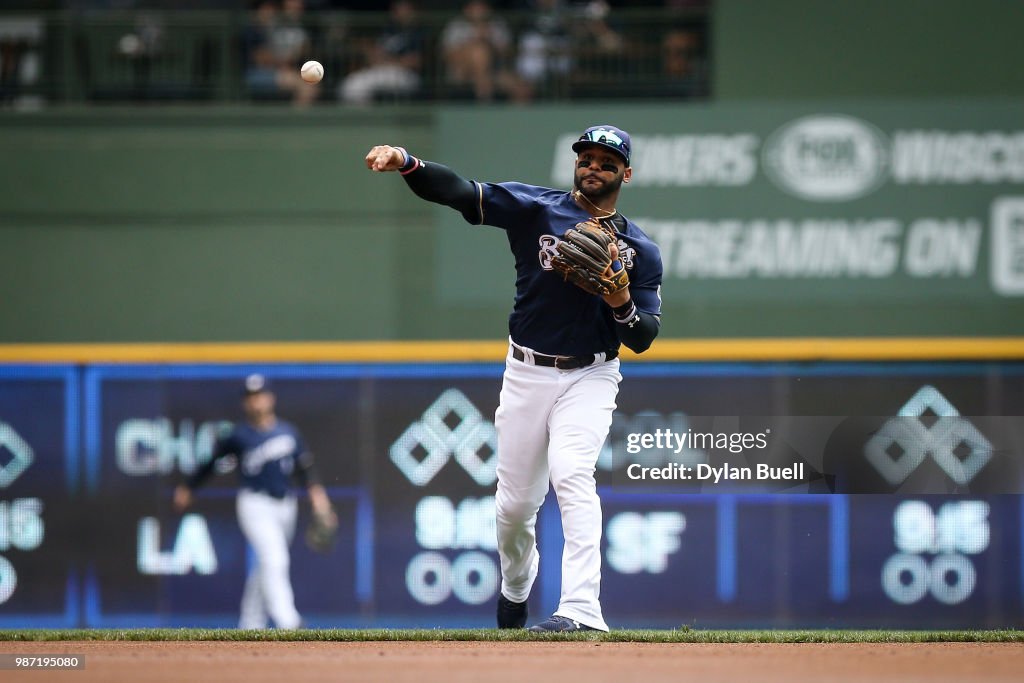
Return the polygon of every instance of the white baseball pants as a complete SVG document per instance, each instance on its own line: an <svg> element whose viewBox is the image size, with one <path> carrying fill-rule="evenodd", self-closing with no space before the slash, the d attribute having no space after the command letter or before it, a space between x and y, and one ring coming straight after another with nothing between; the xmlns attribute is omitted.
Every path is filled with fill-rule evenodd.
<svg viewBox="0 0 1024 683"><path fill-rule="evenodd" d="M537 513L547 493L549 480L554 489L560 510L565 545L563 550L561 596L555 615L567 617L593 628L607 631L600 604L602 513L594 474L599 454L609 432L621 375L618 358L570 371L541 366L513 359L510 346L495 422L498 438L497 486L496 501L498 547L501 563L503 596L518 603L527 600L538 572L539 559L535 531ZM532 350L525 349L528 361Z"/></svg>
<svg viewBox="0 0 1024 683"><path fill-rule="evenodd" d="M241 489L237 497L236 510L242 532L255 553L256 561L247 577L242 599L239 628L246 629L267 628L269 615L276 627L286 629L298 628L302 619L296 609L290 577L290 564L289 545L295 533L298 507L296 498L292 496L278 499L264 493Z"/></svg>

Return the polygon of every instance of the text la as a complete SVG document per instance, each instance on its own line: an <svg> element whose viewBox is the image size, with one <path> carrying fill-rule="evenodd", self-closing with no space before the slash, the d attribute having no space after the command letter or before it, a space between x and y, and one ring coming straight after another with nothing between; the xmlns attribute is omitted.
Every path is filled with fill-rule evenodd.
<svg viewBox="0 0 1024 683"><path fill-rule="evenodd" d="M218 564L217 559L205 519L199 514L186 514L182 518L177 532L172 550L164 551L160 550L160 522L154 517L146 517L140 520L138 530L138 550L137 563L140 573L152 575L184 575L195 569L196 574L207 575L216 573Z"/></svg>

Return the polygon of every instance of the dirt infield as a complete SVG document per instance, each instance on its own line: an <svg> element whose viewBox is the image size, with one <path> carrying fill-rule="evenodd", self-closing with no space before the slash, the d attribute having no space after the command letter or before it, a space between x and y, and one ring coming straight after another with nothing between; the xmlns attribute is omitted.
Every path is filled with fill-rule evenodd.
<svg viewBox="0 0 1024 683"><path fill-rule="evenodd" d="M2 642L0 653L41 654L78 654L86 656L85 670L0 672L0 681L68 681L78 683L213 681L232 683L331 681L442 683L564 680L570 683L654 681L745 681L798 683L802 681L916 681L961 683L968 680L1020 681L1024 665L1024 643L820 644L660 644L576 642L548 643L441 642L357 643L304 642Z"/></svg>

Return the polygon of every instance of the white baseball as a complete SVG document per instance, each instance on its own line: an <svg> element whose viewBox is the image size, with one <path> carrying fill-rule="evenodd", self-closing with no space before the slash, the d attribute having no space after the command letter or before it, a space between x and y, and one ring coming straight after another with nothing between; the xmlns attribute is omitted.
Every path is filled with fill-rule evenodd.
<svg viewBox="0 0 1024 683"><path fill-rule="evenodd" d="M324 75L324 67L317 61L310 60L303 64L300 71L302 79L309 83L317 83L321 81Z"/></svg>

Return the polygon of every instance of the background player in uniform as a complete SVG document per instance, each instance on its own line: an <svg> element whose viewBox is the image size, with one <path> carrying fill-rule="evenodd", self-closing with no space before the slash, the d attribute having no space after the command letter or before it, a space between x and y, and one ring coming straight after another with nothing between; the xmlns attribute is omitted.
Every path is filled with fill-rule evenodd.
<svg viewBox="0 0 1024 683"><path fill-rule="evenodd" d="M565 539L560 602L552 617L530 628L540 631L607 630L599 601L602 517L594 474L598 455L608 435L620 380L618 350L621 342L638 353L647 349L659 331L661 267L659 248L635 225L615 209L621 185L631 178L629 134L611 125L590 127L572 146L577 154L573 192L511 182L489 183L466 180L442 165L417 159L398 146L374 146L364 160L371 171L400 171L411 189L421 198L457 209L469 223L503 227L515 258L517 274L515 304L510 319L510 345L495 422L498 434L497 530L502 579L497 611L499 628L519 628L527 623L527 600L538 571L539 556L535 536L536 516L551 483L557 496ZM616 280L621 288L602 297L569 280L562 267L571 251L564 248L574 230L595 224L613 238L607 248L610 265L602 277Z"/></svg>
<svg viewBox="0 0 1024 683"><path fill-rule="evenodd" d="M324 489L317 481L312 457L295 427L275 415L275 397L263 375L251 375L245 381L243 404L246 422L235 426L231 432L216 443L211 459L196 471L187 483L179 485L174 491L174 508L181 513L192 503L192 491L211 475L217 460L228 455L236 455L241 486L237 498L236 511L242 531L255 554L255 562L247 577L242 599L239 627L246 629L267 628L269 617L278 628L298 628L302 622L295 605L289 572L290 566L289 545L295 533L297 516L297 500L290 492L290 480L294 476L308 491L314 515L331 519L336 518Z"/></svg>

